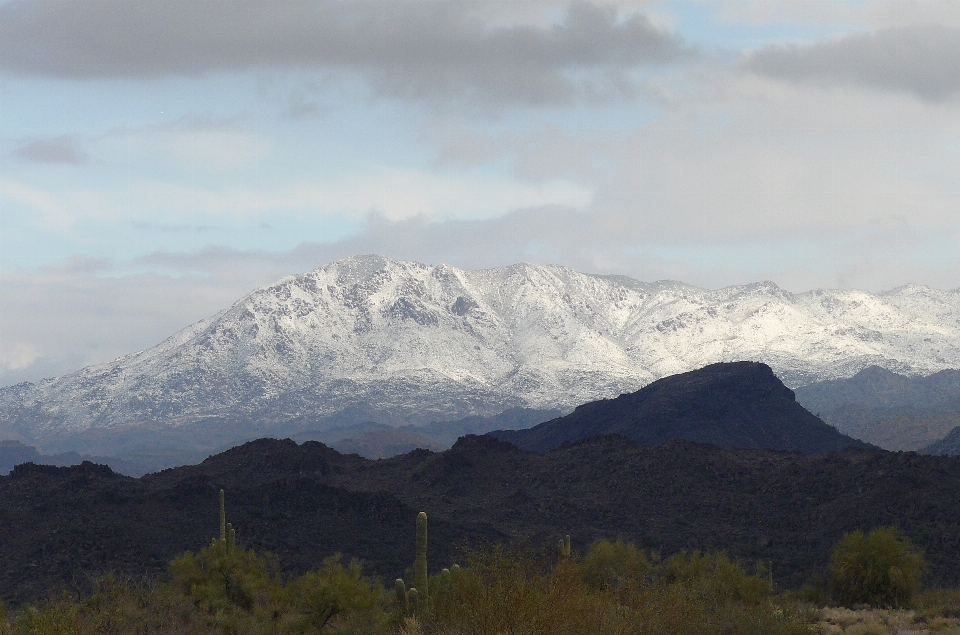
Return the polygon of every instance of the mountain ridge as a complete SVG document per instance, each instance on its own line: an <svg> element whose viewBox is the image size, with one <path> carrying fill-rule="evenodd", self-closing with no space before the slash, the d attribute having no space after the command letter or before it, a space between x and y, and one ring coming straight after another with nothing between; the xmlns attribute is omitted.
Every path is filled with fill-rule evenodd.
<svg viewBox="0 0 960 635"><path fill-rule="evenodd" d="M635 390L656 379L719 361L751 360L767 362L789 384L847 376L873 363L901 372L928 373L960 365L960 293L909 285L883 294L819 290L792 295L769 281L711 291L676 282L647 283L618 276L583 274L564 267L522 264L476 271L362 256L338 261L254 290L223 311L184 329L154 347L64 376L0 389L0 429L47 450L77 449L102 454L114 437L131 446L151 444L136 435L145 429L163 442L194 444L207 433L207 448L246 438L371 421L397 426L496 414L512 408L561 409Z"/></svg>
<svg viewBox="0 0 960 635"><path fill-rule="evenodd" d="M528 452L489 437L464 436L447 452L416 451L379 462L341 454L317 442L260 439L210 457L198 465L176 468L134 479L90 463L68 468L24 464L0 479L0 507L5 529L0 534L0 599L11 604L34 602L63 588L75 594L99 574L112 572L124 579L157 579L174 556L209 544L218 527L218 490L226 490L226 512L242 546L275 554L283 573L303 573L334 553L364 560L366 571L390 581L403 574L412 562L416 513L425 509L430 516L430 572L463 560L462 546L523 545L553 555L557 538L570 533L577 553L598 538L622 538L667 556L682 550L722 550L745 563L772 562L775 582L785 588L799 588L827 566L831 548L845 532L895 525L923 551L930 565L929 583L946 587L960 583L960 458L850 448L820 456L769 450L729 449L677 439L652 448L621 437L596 436L543 453Z"/></svg>

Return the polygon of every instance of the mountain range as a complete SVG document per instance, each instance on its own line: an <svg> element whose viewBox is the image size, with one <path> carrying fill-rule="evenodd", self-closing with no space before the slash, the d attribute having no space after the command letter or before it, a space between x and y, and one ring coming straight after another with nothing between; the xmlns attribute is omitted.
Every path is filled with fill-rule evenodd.
<svg viewBox="0 0 960 635"><path fill-rule="evenodd" d="M0 388L0 436L36 444L46 452L75 451L102 455L165 448L213 449L258 436L285 436L372 421L394 427L493 415L512 408L569 410L579 404L634 391L657 379L720 361L765 361L789 387L850 376L871 364L906 374L927 374L960 366L960 290L942 291L911 285L880 294L822 289L794 295L769 282L710 290L670 281L645 283L625 277L584 274L563 267L524 264L474 271L364 256L341 260L256 290L214 316L188 327L152 348L60 377Z"/></svg>
<svg viewBox="0 0 960 635"><path fill-rule="evenodd" d="M850 378L823 381L797 388L796 397L803 406L845 434L861 439L888 450L924 451L931 444L942 439L953 429L960 426L960 370L943 370L928 376L905 376L877 366L869 366Z"/></svg>

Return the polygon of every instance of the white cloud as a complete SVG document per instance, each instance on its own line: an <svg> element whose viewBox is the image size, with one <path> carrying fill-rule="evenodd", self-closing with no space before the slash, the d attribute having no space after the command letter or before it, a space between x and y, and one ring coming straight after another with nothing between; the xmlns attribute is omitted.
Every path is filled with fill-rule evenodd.
<svg viewBox="0 0 960 635"><path fill-rule="evenodd" d="M23 342L11 341L0 334L0 369L7 371L17 371L30 367L40 356L37 350L30 344Z"/></svg>
<svg viewBox="0 0 960 635"><path fill-rule="evenodd" d="M43 191L12 179L0 177L0 202L14 203L24 207L32 212L31 217L27 222L31 225L39 226L49 231L63 231L70 227L72 220L72 216L60 193Z"/></svg>
<svg viewBox="0 0 960 635"><path fill-rule="evenodd" d="M515 209L552 204L582 208L592 201L592 190L573 181L555 178L531 182L494 174L455 174L372 165L367 171L320 177L314 180L288 183L271 188L236 185L197 187L173 181L138 179L122 187L110 187L99 190L42 192L9 179L0 181L0 195L34 208L48 218L48 225L57 225L64 229L84 221L149 223L159 217L164 223L245 222L278 217L321 216L362 218L374 211L393 221L419 216L433 220L456 218L486 218L502 215Z"/></svg>

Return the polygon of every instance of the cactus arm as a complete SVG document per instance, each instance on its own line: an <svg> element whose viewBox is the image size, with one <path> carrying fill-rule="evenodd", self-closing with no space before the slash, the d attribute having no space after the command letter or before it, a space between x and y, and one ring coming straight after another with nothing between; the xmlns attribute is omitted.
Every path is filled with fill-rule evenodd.
<svg viewBox="0 0 960 635"><path fill-rule="evenodd" d="M398 578L395 582L395 592L399 615L407 615L407 592L403 580Z"/></svg>
<svg viewBox="0 0 960 635"><path fill-rule="evenodd" d="M418 593L422 595L424 603L427 601L428 595L427 560L427 516L425 512L420 512L417 517L416 528L416 555L414 565L414 587L418 589Z"/></svg>
<svg viewBox="0 0 960 635"><path fill-rule="evenodd" d="M409 613L415 616L419 614L420 607L419 602L419 593L415 587L411 587L407 593Z"/></svg>
<svg viewBox="0 0 960 635"><path fill-rule="evenodd" d="M220 488L219 495L219 503L220 525L220 539L225 545L227 537L226 532L225 507L225 501L224 490Z"/></svg>

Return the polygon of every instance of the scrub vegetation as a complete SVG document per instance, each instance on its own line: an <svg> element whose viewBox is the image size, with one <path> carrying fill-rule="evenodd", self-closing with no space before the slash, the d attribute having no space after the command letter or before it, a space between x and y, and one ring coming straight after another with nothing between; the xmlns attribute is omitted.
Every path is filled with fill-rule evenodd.
<svg viewBox="0 0 960 635"><path fill-rule="evenodd" d="M144 635L335 633L404 634L576 633L583 634L790 634L811 632L811 618L800 606L773 593L765 570L750 572L720 554L689 553L658 561L630 544L598 541L581 560L572 555L548 564L498 548L468 553L463 567L454 567L428 579L426 597L403 605L376 580L364 577L358 563L344 563L334 555L315 571L284 581L269 558L235 547L229 551L218 542L195 553L187 553L170 563L169 580L149 587L137 587L108 576L100 579L93 594L80 599L65 595L7 616L0 626L3 635L91 634Z"/></svg>
<svg viewBox="0 0 960 635"><path fill-rule="evenodd" d="M337 633L381 635L546 635L574 633L580 635L785 635L813 633L960 633L960 591L917 591L924 565L922 556L892 528L847 534L836 546L829 567L829 582L794 593L778 593L764 564L749 569L720 552L682 552L665 559L625 541L598 540L581 554L571 548L570 537L560 538L555 555L541 558L500 546L465 552L463 561L428 577L426 513L417 515L414 564L409 571L411 586L400 578L389 591L379 580L363 575L361 564L332 554L315 571L284 578L274 557L242 548L232 525L226 522L221 492L219 537L197 552L187 552L169 563L166 580L148 585L129 583L110 575L98 578L91 593L82 597L68 594L6 612L0 605L0 635L271 635Z"/></svg>

